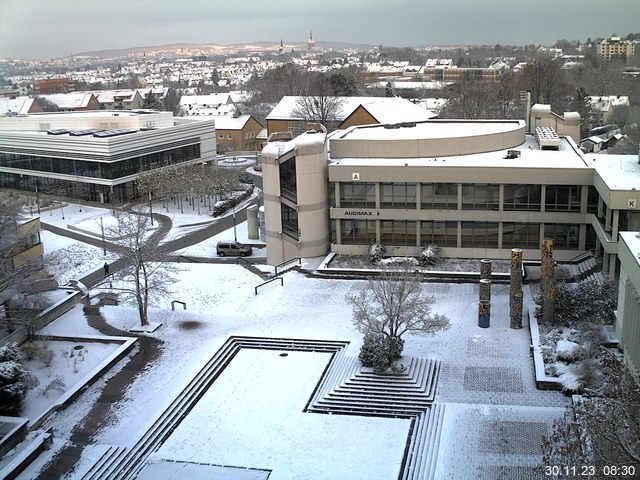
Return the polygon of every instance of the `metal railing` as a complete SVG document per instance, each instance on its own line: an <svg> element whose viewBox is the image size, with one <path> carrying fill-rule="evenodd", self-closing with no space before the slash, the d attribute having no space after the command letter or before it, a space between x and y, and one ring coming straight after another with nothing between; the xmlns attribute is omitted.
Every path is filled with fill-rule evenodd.
<svg viewBox="0 0 640 480"><path fill-rule="evenodd" d="M290 259L275 266L275 276L281 275L283 273L293 268L295 268L296 265L292 265L297 262L297 265L301 267L301 257L295 257ZM280 268L286 266L290 267L288 268Z"/></svg>
<svg viewBox="0 0 640 480"><path fill-rule="evenodd" d="M257 295L258 291L258 287L259 288L268 284L276 280L279 280L281 284L282 287L283 285L283 281L282 277L276 277L257 285L254 289L254 295Z"/></svg>

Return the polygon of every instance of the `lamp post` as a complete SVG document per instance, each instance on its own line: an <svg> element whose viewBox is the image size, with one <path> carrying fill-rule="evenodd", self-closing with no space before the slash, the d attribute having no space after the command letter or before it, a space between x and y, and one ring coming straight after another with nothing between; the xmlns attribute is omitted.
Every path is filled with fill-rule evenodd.
<svg viewBox="0 0 640 480"><path fill-rule="evenodd" d="M233 221L234 239L234 241L238 242L237 241L236 220L236 216L235 205L234 203L232 209L233 215L232 214Z"/></svg>
<svg viewBox="0 0 640 480"><path fill-rule="evenodd" d="M35 189L36 199L36 205L38 214L40 215L41 211L40 212L39 198L38 185L38 181L36 177Z"/></svg>
<svg viewBox="0 0 640 480"><path fill-rule="evenodd" d="M150 210L151 226L153 226L154 225L153 220L152 201L151 195L151 191L148 192L149 206Z"/></svg>
<svg viewBox="0 0 640 480"><path fill-rule="evenodd" d="M102 240L103 252L103 256L106 256L106 246L105 239L103 222L103 218L101 216L100 218L101 232Z"/></svg>

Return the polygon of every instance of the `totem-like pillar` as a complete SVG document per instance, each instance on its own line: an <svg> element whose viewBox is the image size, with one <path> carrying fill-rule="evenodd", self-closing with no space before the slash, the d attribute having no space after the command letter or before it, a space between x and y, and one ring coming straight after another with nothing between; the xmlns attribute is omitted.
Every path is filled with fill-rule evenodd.
<svg viewBox="0 0 640 480"><path fill-rule="evenodd" d="M491 280L487 279L481 279L479 283L479 301L484 301L491 302Z"/></svg>
<svg viewBox="0 0 640 480"><path fill-rule="evenodd" d="M478 309L478 326L482 328L489 328L490 324L490 302L484 300L479 302Z"/></svg>
<svg viewBox="0 0 640 480"><path fill-rule="evenodd" d="M553 239L544 238L542 243L541 254L541 275L542 301L542 318L543 322L548 323L552 322L555 315L556 289L555 278L555 263L553 257Z"/></svg>
<svg viewBox="0 0 640 480"><path fill-rule="evenodd" d="M522 249L514 248L511 252L510 281L510 327L514 329L522 329L523 292L523 282L522 267L523 253Z"/></svg>
<svg viewBox="0 0 640 480"><path fill-rule="evenodd" d="M480 263L480 278L483 279L491 279L492 264L490 259L482 259Z"/></svg>

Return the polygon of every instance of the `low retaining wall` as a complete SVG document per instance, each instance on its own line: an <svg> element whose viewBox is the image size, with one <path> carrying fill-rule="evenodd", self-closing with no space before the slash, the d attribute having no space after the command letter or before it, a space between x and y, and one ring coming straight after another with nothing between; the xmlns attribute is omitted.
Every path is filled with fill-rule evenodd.
<svg viewBox="0 0 640 480"><path fill-rule="evenodd" d="M531 343L530 348L532 353L534 364L536 385L538 389L545 390L562 390L562 386L558 378L545 375L544 362L541 349L539 329L537 320L535 314L535 307L529 307L528 312L529 323L531 339Z"/></svg>
<svg viewBox="0 0 640 480"><path fill-rule="evenodd" d="M68 296L57 302L36 316L32 324L19 327L16 331L0 340L0 347L5 346L11 343L16 343L20 344L27 340L31 333L41 329L68 311L80 302L81 296L81 292L77 291L72 291ZM58 288L62 290L70 291L68 288Z"/></svg>
<svg viewBox="0 0 640 480"><path fill-rule="evenodd" d="M107 371L123 358L133 347L138 338L132 337L98 336L54 336L50 335L44 336L35 335L34 340L49 340L70 341L78 343L85 343L89 342L100 343L120 343L121 345L118 349L106 358L72 387L65 392L50 408L32 422L30 426L30 430L37 429L47 419L54 413L65 408L75 400L84 390L95 382Z"/></svg>

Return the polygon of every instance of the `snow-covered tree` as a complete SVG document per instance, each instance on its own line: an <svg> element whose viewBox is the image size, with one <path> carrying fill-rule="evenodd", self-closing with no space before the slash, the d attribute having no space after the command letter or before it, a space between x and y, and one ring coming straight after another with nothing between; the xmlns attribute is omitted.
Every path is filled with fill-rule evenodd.
<svg viewBox="0 0 640 480"><path fill-rule="evenodd" d="M358 330L365 335L371 333L386 336L389 357L392 361L398 359L402 353L403 345L402 337L405 333L426 334L434 334L450 327L450 322L446 316L432 312L432 306L435 302L435 298L427 293L425 286L421 283L419 275L412 272L397 272L383 271L381 274L369 280L366 287L361 289L358 293L347 294L346 300L352 306L353 322Z"/></svg>
<svg viewBox="0 0 640 480"><path fill-rule="evenodd" d="M114 273L114 277L122 281L122 293L133 297L137 306L140 320L142 326L148 325L148 307L153 300L165 297L169 293L168 288L173 279L171 275L173 268L167 257L167 251L160 243L161 237L152 230L149 216L131 212L115 211L117 225L108 229L111 240L108 248L126 261L126 267Z"/></svg>
<svg viewBox="0 0 640 480"><path fill-rule="evenodd" d="M23 367L19 350L15 344L11 344L0 348L0 414L5 415L14 415L19 414L22 402L28 389L27 385L28 373Z"/></svg>
<svg viewBox="0 0 640 480"><path fill-rule="evenodd" d="M158 110L164 110L165 104L151 91L149 91L144 98L142 107L143 109Z"/></svg>

